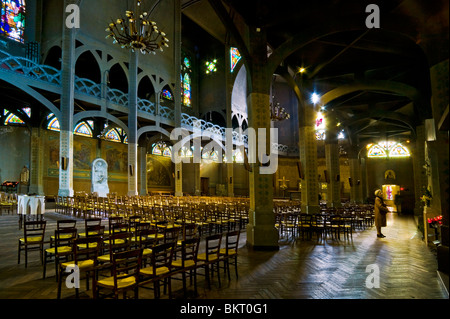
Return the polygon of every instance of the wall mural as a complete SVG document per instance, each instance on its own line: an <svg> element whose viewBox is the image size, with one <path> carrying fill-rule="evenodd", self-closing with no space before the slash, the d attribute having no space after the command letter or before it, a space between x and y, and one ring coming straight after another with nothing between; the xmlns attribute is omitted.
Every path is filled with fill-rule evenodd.
<svg viewBox="0 0 450 319"><path fill-rule="evenodd" d="M128 158L128 149L127 145L118 144L110 145L106 143L102 143L102 157L107 161L109 171L115 173L120 173L127 174Z"/></svg>
<svg viewBox="0 0 450 319"><path fill-rule="evenodd" d="M174 170L172 167L172 162L170 158L161 157L159 156L147 155L147 185L149 188L156 187L172 187L172 174Z"/></svg>

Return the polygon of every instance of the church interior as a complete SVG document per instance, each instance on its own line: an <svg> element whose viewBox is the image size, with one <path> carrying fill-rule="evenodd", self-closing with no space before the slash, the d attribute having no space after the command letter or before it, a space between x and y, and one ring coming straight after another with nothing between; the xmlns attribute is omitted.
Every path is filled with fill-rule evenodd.
<svg viewBox="0 0 450 319"><path fill-rule="evenodd" d="M448 299L449 113L449 5L447 0L345 0L297 1L231 0L0 0L0 243L0 299L101 298L109 289L114 297L135 297L147 299L197 298L202 299L325 299L329 298L376 299L391 298ZM91 262L79 288L71 289L65 283L66 269L74 264L82 270L82 244L90 251ZM365 282L369 263L395 275L396 266L422 265L386 280L371 290ZM375 191L379 188L388 211L383 231L387 238L376 238ZM136 267L120 274L120 257ZM158 255L170 254L171 264L159 264ZM31 227L43 227L43 233L30 239ZM409 281L412 270L420 281ZM91 233L88 223L99 221ZM339 273L341 265L351 273Z"/></svg>

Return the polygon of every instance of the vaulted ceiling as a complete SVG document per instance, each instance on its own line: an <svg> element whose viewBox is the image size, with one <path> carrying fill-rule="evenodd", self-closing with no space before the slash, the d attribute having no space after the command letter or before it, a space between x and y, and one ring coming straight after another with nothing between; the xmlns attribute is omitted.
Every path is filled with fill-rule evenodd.
<svg viewBox="0 0 450 319"><path fill-rule="evenodd" d="M392 137L414 138L414 129L423 119L431 117L429 68L448 58L448 0L429 1L425 0L384 0L380 1L344 0L322 0L310 1L288 0L183 0L183 14L193 21L223 44L246 43L247 28L259 28L266 32L268 48L283 57L279 64L295 79L286 82L290 85L313 89L320 94L327 94L325 108L337 117L347 130L353 143L361 143L381 136ZM366 6L374 2L380 9L380 29L367 29L365 22L367 17ZM295 74L301 66L307 71L302 74Z"/></svg>

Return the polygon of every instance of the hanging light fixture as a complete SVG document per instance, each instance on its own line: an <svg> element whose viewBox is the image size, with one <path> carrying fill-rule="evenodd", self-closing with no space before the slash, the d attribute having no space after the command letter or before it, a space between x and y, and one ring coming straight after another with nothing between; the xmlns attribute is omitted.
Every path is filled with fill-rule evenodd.
<svg viewBox="0 0 450 319"><path fill-rule="evenodd" d="M275 100L275 96L273 94L272 98L272 102L270 104L270 112L271 120L274 121L281 121L286 120L290 118L290 114L288 114L284 108L280 106L280 103ZM274 90L274 83L276 79L276 76L273 77L272 86L272 90Z"/></svg>
<svg viewBox="0 0 450 319"><path fill-rule="evenodd" d="M283 107L281 107L279 102L275 102L274 96L272 97L273 101L274 102L270 103L271 118L272 121L281 121L286 120L290 118L290 116Z"/></svg>
<svg viewBox="0 0 450 319"><path fill-rule="evenodd" d="M126 12L126 18L120 18L112 22L105 31L109 33L105 38L113 38L113 43L117 44L126 49L130 49L134 52L138 50L143 54L151 53L156 54L155 50L159 50L162 52L164 47L169 47L168 43L169 41L164 32L159 30L155 21L150 20L150 13L140 10L142 0L137 0L138 13L128 10Z"/></svg>

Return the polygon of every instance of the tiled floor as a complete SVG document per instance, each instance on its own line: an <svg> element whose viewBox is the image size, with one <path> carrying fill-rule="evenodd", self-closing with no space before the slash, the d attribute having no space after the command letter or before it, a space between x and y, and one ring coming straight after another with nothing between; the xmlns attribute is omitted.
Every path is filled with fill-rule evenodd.
<svg viewBox="0 0 450 319"><path fill-rule="evenodd" d="M447 295L437 276L437 262L435 256L425 245L421 239L412 217L388 214L388 225L383 231L387 238L378 239L374 228L355 231L352 240L334 240L330 238L319 242L315 237L309 240L281 238L279 250L270 252L253 251L246 246L245 231L242 232L239 254L239 279L232 272L230 281L222 274L222 287L218 287L217 277L213 279L211 290L207 289L203 275L198 277L198 299L448 299ZM23 264L17 265L17 241L22 232L18 229L17 216L4 215L0 217L0 299L55 299L57 289L53 265L48 267L48 277L42 280L42 267L37 253L32 253L29 260L29 265L26 270ZM47 237L54 231L58 215L48 214ZM153 291L140 288L140 299L153 298ZM73 290L63 287L63 298L72 298L74 294ZM173 282L175 297L181 298L179 281ZM81 294L81 298L87 298L92 294L88 291ZM379 282L379 287L368 287L367 282L375 284ZM379 281L376 281L374 269L379 271Z"/></svg>

